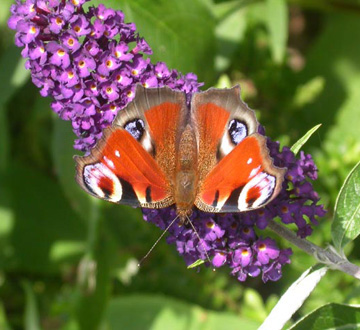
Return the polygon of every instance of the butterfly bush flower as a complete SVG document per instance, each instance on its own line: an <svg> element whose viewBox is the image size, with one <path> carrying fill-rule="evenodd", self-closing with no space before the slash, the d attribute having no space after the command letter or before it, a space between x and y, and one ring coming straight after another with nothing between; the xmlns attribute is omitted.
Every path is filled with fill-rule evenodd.
<svg viewBox="0 0 360 330"><path fill-rule="evenodd" d="M44 97L49 96L54 98L51 107L62 119L71 121L74 131L78 138L75 142L75 148L84 151L89 151L101 136L104 128L110 125L119 110L134 98L135 84L140 83L146 87L158 87L167 86L190 94L198 90L201 85L194 74L182 75L175 70L169 70L164 63L153 64L144 56L152 53L151 49L144 39L137 34L135 23L124 23L124 13L103 6L91 7L86 13L82 6L88 0L27 0L23 2L18 0L11 8L12 15L8 22L10 28L16 30L15 41L16 45L24 48L21 55L27 59L26 66L31 72L32 80Z"/></svg>
<svg viewBox="0 0 360 330"><path fill-rule="evenodd" d="M123 13L104 6L92 7L86 12L82 6L89 0L17 0L11 8L12 14L8 22L9 28L16 30L15 43L18 47L23 47L22 56L27 59L26 68L30 70L33 83L39 88L42 96L50 96L53 100L50 107L64 120L71 121L73 129L77 137L74 147L88 153L102 135L102 131L111 124L117 113L135 97L135 86L139 83L146 87L168 87L186 93L189 102L193 93L198 91L201 84L194 73L183 75L176 71L168 69L165 63L161 62L154 64L143 55L150 55L152 50L145 40L138 35L135 24L125 22ZM302 152L298 160L288 148L279 149L279 144L268 139L268 148L276 166L288 168L282 190L276 199L261 209L244 213L230 214L211 214L194 210L191 219L197 233L188 225L180 225L176 223L169 228L168 243L174 244L189 266L199 259L206 260L209 255L214 267L229 266L233 275L240 281L245 281L248 276L255 277L261 274L264 282L278 280L281 276L282 266L290 262L291 249L280 250L273 239L260 236L259 231L266 228L270 220L279 217L284 224L295 224L298 229L298 235L303 238L311 234L311 225L317 223L316 217L324 216L324 208L318 204L319 198L308 179L313 180L317 179L317 170L311 157ZM164 230L177 215L174 207L160 210L143 209L145 220L153 223ZM260 126L259 132L265 136L264 129Z"/></svg>

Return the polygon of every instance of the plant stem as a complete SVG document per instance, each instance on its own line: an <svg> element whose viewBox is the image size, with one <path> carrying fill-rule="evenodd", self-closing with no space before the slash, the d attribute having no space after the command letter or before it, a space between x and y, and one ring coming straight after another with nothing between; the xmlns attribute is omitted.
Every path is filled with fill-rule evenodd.
<svg viewBox="0 0 360 330"><path fill-rule="evenodd" d="M268 223L268 228L270 229L296 246L310 255L316 258L317 261L326 265L330 268L340 270L360 280L360 268L357 266L349 262L346 258L339 255L331 245L328 249L324 249L316 245L305 239L300 238L292 231L286 228L282 225L272 220Z"/></svg>

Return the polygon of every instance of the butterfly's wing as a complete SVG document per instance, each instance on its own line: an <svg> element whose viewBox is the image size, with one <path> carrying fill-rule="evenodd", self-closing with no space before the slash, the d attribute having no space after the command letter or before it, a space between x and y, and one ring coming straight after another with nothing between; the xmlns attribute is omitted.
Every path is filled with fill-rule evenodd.
<svg viewBox="0 0 360 330"><path fill-rule="evenodd" d="M174 203L172 192L172 178L175 166L175 145L179 129L183 126L188 112L184 94L179 92L175 92L168 88L145 89L138 84L135 99L120 111L111 126L103 131L103 136L88 156L82 157L75 157L77 168L76 180L84 190L96 197L116 203L149 208L160 208L168 206Z"/></svg>
<svg viewBox="0 0 360 330"><path fill-rule="evenodd" d="M199 143L199 189L195 204L199 209L209 212L242 212L262 207L275 198L281 189L285 169L274 167L266 145L266 139L258 133L258 123L254 114L240 98L240 88L237 86L231 89L211 89L206 92L195 94L192 100L192 119L196 130Z"/></svg>

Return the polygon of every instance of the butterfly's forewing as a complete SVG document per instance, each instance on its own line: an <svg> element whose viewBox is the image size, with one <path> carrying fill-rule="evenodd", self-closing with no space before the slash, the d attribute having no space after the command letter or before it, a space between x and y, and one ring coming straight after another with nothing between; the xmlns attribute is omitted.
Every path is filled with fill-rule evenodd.
<svg viewBox="0 0 360 330"><path fill-rule="evenodd" d="M240 98L240 90L238 86L228 90L210 90L204 93L196 94L193 99L192 108L192 117L197 128L199 143L199 156L202 160L199 164L200 180L198 193L195 204L199 209L209 212L240 212L262 207L275 198L280 191L285 170L275 167L272 163L266 144L266 139L257 133L258 124L254 114Z"/></svg>
<svg viewBox="0 0 360 330"><path fill-rule="evenodd" d="M170 178L173 173L175 164L175 142L177 137L178 127L182 126L187 114L185 98L182 93L174 92L167 88L148 90L138 85L135 98L127 107L119 112L111 127L105 130L103 136L89 156L81 157L76 157L77 167L77 174L76 178L81 187L94 196L117 203L152 208L158 208L165 207L174 203Z"/></svg>
<svg viewBox="0 0 360 330"><path fill-rule="evenodd" d="M193 96L191 106L192 118L196 131L198 141L199 175L200 183L204 179L209 172L222 158L228 154L235 148L239 141L232 141L227 129L229 125L233 125L242 124L242 127L246 127L247 135L257 132L258 124L256 120L255 115L240 98L240 88L236 86L231 89L210 89L204 92L197 93Z"/></svg>

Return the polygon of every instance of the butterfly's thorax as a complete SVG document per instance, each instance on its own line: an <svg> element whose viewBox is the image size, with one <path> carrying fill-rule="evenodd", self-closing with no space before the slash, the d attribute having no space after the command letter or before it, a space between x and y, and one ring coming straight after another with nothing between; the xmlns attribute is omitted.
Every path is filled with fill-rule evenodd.
<svg viewBox="0 0 360 330"><path fill-rule="evenodd" d="M182 133L177 147L178 149L176 161L176 168L174 182L174 195L177 212L183 221L187 215L190 215L193 207L197 192L198 178L197 169L197 150L196 137L191 126L187 125Z"/></svg>

